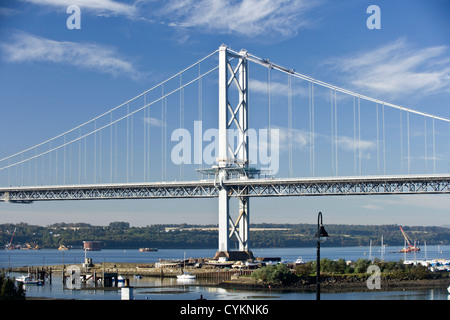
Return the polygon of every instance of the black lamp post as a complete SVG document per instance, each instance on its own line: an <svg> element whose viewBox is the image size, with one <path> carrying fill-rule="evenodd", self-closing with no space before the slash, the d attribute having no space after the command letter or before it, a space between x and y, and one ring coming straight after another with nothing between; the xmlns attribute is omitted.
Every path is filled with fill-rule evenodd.
<svg viewBox="0 0 450 320"><path fill-rule="evenodd" d="M319 212L318 217L318 225L317 223L318 228L315 237L317 237L317 253L316 274L316 300L320 300L320 242L324 242L329 235L328 234L325 230L322 220L322 214L323 213Z"/></svg>

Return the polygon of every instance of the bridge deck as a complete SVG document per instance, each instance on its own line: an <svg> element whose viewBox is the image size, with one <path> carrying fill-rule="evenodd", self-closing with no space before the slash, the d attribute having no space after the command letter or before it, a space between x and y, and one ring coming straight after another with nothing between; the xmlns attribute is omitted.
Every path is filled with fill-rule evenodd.
<svg viewBox="0 0 450 320"><path fill-rule="evenodd" d="M223 181L222 186L228 188L230 197L243 197L303 196L324 195L362 195L385 194L439 194L450 193L450 175L390 176L329 177L277 179L236 179ZM202 180L198 181L109 184L15 187L0 188L0 201L22 203L28 203L34 201L70 200L131 199L170 198L208 198L217 197L220 186L213 180Z"/></svg>

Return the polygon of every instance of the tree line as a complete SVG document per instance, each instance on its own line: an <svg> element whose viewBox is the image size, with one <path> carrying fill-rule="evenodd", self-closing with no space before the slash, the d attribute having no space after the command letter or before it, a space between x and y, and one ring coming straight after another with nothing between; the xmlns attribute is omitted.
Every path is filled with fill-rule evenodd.
<svg viewBox="0 0 450 320"><path fill-rule="evenodd" d="M41 248L57 248L62 245L66 246L81 247L84 241L103 241L103 248L134 248L145 247L168 248L216 248L218 244L218 238L217 225L158 224L141 227L133 227L127 222L112 222L107 226L96 226L85 223L60 223L44 226L31 225L26 223L10 224L0 224L0 242L2 247L12 240L13 244L27 244L37 245ZM326 225L326 229L330 236L327 241L327 246L368 246L370 242L375 246L380 246L383 237L383 245L403 246L404 239L398 225L332 225ZM314 235L318 226L314 224L288 224L260 223L262 224L251 224L250 239L252 247L266 248L271 247L310 247L315 245L316 241ZM417 241L421 244L433 245L450 243L450 229L445 227L423 226L402 226L410 238ZM232 239L231 247L237 246L237 240Z"/></svg>
<svg viewBox="0 0 450 320"><path fill-rule="evenodd" d="M320 259L320 270L322 281L334 281L338 280L343 281L347 280L354 281L359 281L366 280L370 274L368 271L369 266L374 265L379 268L381 279L402 281L400 280L445 279L450 277L447 272L436 273L429 270L427 267L419 265L407 265L400 261L388 261L360 259L354 262L348 263L343 259L335 260L331 260L327 258ZM311 284L315 283L316 269L316 261L310 261L296 266L294 272L284 264L272 265L260 268L253 272L251 277L265 284L278 285L290 285L301 282L303 284Z"/></svg>

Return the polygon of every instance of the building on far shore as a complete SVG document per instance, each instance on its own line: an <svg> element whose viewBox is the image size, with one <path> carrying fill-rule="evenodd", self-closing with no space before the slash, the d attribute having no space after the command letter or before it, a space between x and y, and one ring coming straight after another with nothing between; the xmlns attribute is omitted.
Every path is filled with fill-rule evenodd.
<svg viewBox="0 0 450 320"><path fill-rule="evenodd" d="M102 242L100 241L83 241L84 247L85 250L90 251L100 251L102 248Z"/></svg>

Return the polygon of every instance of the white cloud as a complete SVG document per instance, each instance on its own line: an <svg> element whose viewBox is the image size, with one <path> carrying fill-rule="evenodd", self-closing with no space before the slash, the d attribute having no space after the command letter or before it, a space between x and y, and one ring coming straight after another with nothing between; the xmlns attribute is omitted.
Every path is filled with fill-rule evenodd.
<svg viewBox="0 0 450 320"><path fill-rule="evenodd" d="M417 49L408 44L406 40L400 39L394 42L373 50L342 59L333 59L329 63L334 64L336 68L342 72L347 77L349 82L358 89L363 89L371 93L382 94L387 94L392 96L418 93L431 93L442 89L447 90L450 85L450 58L448 55L448 48L445 46L439 46Z"/></svg>
<svg viewBox="0 0 450 320"><path fill-rule="evenodd" d="M317 5L318 1L292 0L281 0L277 1L269 0L246 0L236 1L214 0L170 0L165 3L161 9L157 11L157 15L167 20L170 26L182 28L193 28L202 32L228 34L234 34L250 36L263 36L264 38L287 37L295 35L299 29L306 27L311 23L310 19L307 17L307 13L313 6Z"/></svg>
<svg viewBox="0 0 450 320"><path fill-rule="evenodd" d="M10 8L0 7L0 16L11 16L16 15L19 11L15 9Z"/></svg>
<svg viewBox="0 0 450 320"><path fill-rule="evenodd" d="M163 126L163 122L159 119L151 117L147 117L143 118L144 122L150 124L152 126L161 127Z"/></svg>
<svg viewBox="0 0 450 320"><path fill-rule="evenodd" d="M367 151L375 148L377 146L374 142L366 140L356 140L353 138L348 137L344 136L339 136L338 135L337 140L338 147L348 151L351 151L355 149L357 150L361 149L363 151Z"/></svg>
<svg viewBox="0 0 450 320"><path fill-rule="evenodd" d="M135 5L126 4L118 2L111 0L21 0L23 1L43 6L57 7L61 7L66 8L71 5L77 5L83 10L88 10L96 13L107 14L123 15L128 16L132 16L136 13L136 9Z"/></svg>
<svg viewBox="0 0 450 320"><path fill-rule="evenodd" d="M18 32L12 36L12 41L0 43L0 49L3 51L5 59L11 62L47 62L71 65L114 75L123 74L135 79L139 78L139 74L131 63L118 57L115 49L95 44L87 43L80 43L64 41L57 41L22 32Z"/></svg>
<svg viewBox="0 0 450 320"><path fill-rule="evenodd" d="M128 18L162 23L181 31L193 30L197 32L242 35L253 37L258 37L262 40L283 38L295 36L300 29L309 27L314 23L309 14L311 9L319 5L324 0L238 0L234 1L218 0L169 0L165 1L145 0L133 0L129 3L124 3L112 0L20 0L22 1L49 8L66 8L71 5L78 5L82 12L86 11L104 16L113 15L120 15ZM190 36L184 33L182 41Z"/></svg>
<svg viewBox="0 0 450 320"><path fill-rule="evenodd" d="M270 92L272 96L276 96L287 97L289 93L289 87L287 81L287 77L285 83L271 80L270 85ZM261 81L250 77L249 82L249 91L255 92L267 95L268 91L268 81ZM308 96L308 89L303 86L297 86L291 85L291 92L292 96Z"/></svg>

